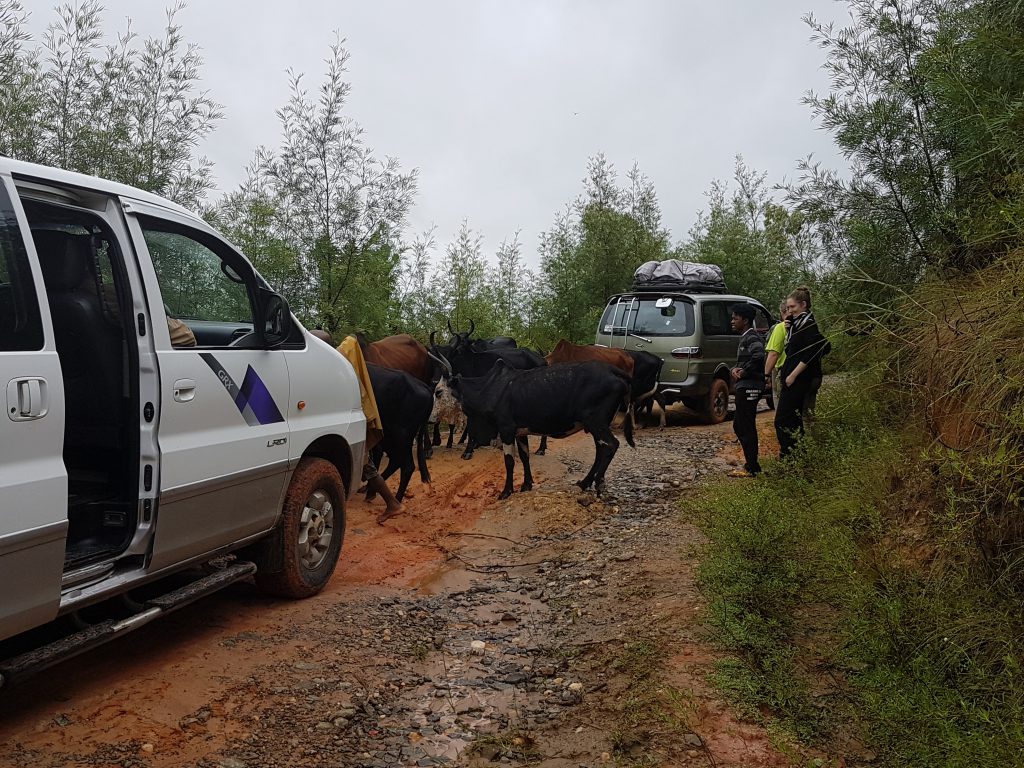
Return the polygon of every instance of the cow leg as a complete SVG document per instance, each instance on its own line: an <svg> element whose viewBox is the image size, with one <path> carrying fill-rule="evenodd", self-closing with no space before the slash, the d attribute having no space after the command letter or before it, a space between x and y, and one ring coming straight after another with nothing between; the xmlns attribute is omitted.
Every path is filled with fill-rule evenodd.
<svg viewBox="0 0 1024 768"><path fill-rule="evenodd" d="M385 454L383 448L378 445L372 450L371 455L374 464L378 469L378 473L380 473L380 468ZM364 498L366 502L370 502L374 500L376 496L376 492L367 484ZM390 455L388 457L388 474L394 471L391 467L392 463ZM381 477L387 477L383 473Z"/></svg>
<svg viewBox="0 0 1024 768"><path fill-rule="evenodd" d="M593 482L596 475L596 470L604 448L596 433L592 434L595 444L595 459L590 469L583 479L576 483L584 491L588 490Z"/></svg>
<svg viewBox="0 0 1024 768"><path fill-rule="evenodd" d="M423 428L418 432L416 443L416 457L420 473L421 482L427 484L431 483L431 479L427 463L427 459L430 453L428 449L429 445L427 428L425 424Z"/></svg>
<svg viewBox="0 0 1024 768"><path fill-rule="evenodd" d="M605 474L618 449L620 444L609 428L606 433L597 437L595 432L595 442L604 444L605 449L599 463L595 463L596 472L594 477L596 494L599 496L604 492L605 486Z"/></svg>
<svg viewBox="0 0 1024 768"><path fill-rule="evenodd" d="M459 440L459 444L467 442L468 434L468 424L464 428L461 436Z"/></svg>
<svg viewBox="0 0 1024 768"><path fill-rule="evenodd" d="M530 456L527 436L516 437L516 442L518 450L519 456L523 464L524 476L524 480L519 491L524 492L532 490L533 486L533 481L530 463Z"/></svg>
<svg viewBox="0 0 1024 768"><path fill-rule="evenodd" d="M449 431L447 443L446 447L449 449L453 448L455 431L456 431L456 424L449 424L448 427Z"/></svg>
<svg viewBox="0 0 1024 768"><path fill-rule="evenodd" d="M545 455L547 448L547 439L548 439L546 435L542 435L539 446L535 453L537 455Z"/></svg>
<svg viewBox="0 0 1024 768"><path fill-rule="evenodd" d="M475 441L471 438L469 438L461 458L465 460L471 459L476 446Z"/></svg>
<svg viewBox="0 0 1024 768"><path fill-rule="evenodd" d="M439 422L435 422L434 427L432 443L433 446L441 446L441 438ZM448 447L451 447L450 442Z"/></svg>
<svg viewBox="0 0 1024 768"><path fill-rule="evenodd" d="M509 497L513 491L513 472L515 463L514 452L514 444L515 436L510 436L506 443L506 438L502 436L502 445L506 474L506 478L504 487L498 498L505 499Z"/></svg>
<svg viewBox="0 0 1024 768"><path fill-rule="evenodd" d="M395 497L400 502L404 497L415 467L414 466L413 452L412 447L413 443L411 439L403 449L403 454L400 461L394 463L401 469L399 485ZM391 470L391 462L389 459L389 470ZM382 475L385 479L387 475Z"/></svg>

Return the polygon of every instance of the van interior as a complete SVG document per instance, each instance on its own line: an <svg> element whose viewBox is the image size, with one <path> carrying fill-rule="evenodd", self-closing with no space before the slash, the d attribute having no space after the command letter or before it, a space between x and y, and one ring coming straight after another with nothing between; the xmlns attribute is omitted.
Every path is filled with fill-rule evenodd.
<svg viewBox="0 0 1024 768"><path fill-rule="evenodd" d="M114 235L100 216L81 208L23 197L22 201L40 261L63 379L66 409L63 456L69 479L68 515L69 527L64 566L66 572L109 561L128 547L137 524L139 462L138 353L135 345L126 343L125 328L130 328L131 308L122 259Z"/></svg>

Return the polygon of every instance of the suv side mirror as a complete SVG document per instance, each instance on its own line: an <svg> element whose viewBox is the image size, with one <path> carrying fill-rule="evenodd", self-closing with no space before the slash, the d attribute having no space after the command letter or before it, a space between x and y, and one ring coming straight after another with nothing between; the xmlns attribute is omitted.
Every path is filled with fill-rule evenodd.
<svg viewBox="0 0 1024 768"><path fill-rule="evenodd" d="M281 346L288 338L292 329L292 317L287 301L279 294L261 286L258 290L259 307L254 329L262 341L262 347L269 349Z"/></svg>

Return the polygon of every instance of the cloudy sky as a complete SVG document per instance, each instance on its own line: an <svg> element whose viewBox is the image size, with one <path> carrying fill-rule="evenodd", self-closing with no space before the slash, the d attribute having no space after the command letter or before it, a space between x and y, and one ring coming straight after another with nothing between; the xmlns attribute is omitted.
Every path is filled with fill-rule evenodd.
<svg viewBox="0 0 1024 768"><path fill-rule="evenodd" d="M186 39L201 46L204 58L203 81L226 115L201 150L214 162L221 192L236 186L257 145L276 145L280 131L274 112L287 99L287 68L305 73L311 91L318 84L335 30L346 39L352 88L348 108L377 154L397 157L405 168L419 168L419 191L411 222L412 232L436 225L439 244L450 241L464 219L483 236L487 254L519 230L527 261L536 263L537 237L581 191L588 157L602 151L623 175L634 162L654 181L673 243L683 238L704 203L704 192L713 178L730 178L736 153L775 182L792 173L798 159L810 153L830 164L840 163L828 135L817 128L800 100L804 91L828 89L821 56L801 18L809 10L821 19L846 19L845 3L824 0L421 0L354 2L336 0L195 0L178 15ZM142 37L161 33L165 4L152 0L104 0L106 31L123 31L127 17ZM36 39L55 14L42 0L27 0Z"/></svg>

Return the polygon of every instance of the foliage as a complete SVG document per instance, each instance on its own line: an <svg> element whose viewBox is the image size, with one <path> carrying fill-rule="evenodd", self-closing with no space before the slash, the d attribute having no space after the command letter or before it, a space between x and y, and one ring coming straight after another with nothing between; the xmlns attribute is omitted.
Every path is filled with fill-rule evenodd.
<svg viewBox="0 0 1024 768"><path fill-rule="evenodd" d="M701 212L686 241L676 249L676 257L690 261L722 266L730 291L759 299L774 315L781 300L797 285L812 282L817 251L801 213L790 211L772 200L765 182L766 175L749 169L737 156L734 177L736 188L731 192L726 184L715 181L708 192L709 206L707 212Z"/></svg>
<svg viewBox="0 0 1024 768"><path fill-rule="evenodd" d="M48 25L41 48L29 48L31 40L25 28L27 16L19 0L0 1L0 154L100 176L155 192L195 210L213 185L210 161L196 155L198 145L221 117L220 106L198 85L202 60L198 47L186 43L175 17L181 5L169 8L163 36L139 41L129 27L112 43L104 45L100 4L95 0L57 6L57 19Z"/></svg>
<svg viewBox="0 0 1024 768"><path fill-rule="evenodd" d="M283 137L278 149L258 149L247 182L221 205L219 215L229 217L236 229L253 231L254 225L245 217L256 215L271 233L270 251L264 252L256 242L252 257L258 262L284 266L278 259L287 258L292 278L289 295L306 320L335 334L363 328L375 337L390 332L395 313L394 292L403 248L402 233L416 189L416 171L403 173L396 158L378 160L363 139L362 129L344 110L350 86L345 77L348 54L339 38L331 47L326 74L314 98L304 89L303 76L290 71L291 97L278 111Z"/></svg>
<svg viewBox="0 0 1024 768"><path fill-rule="evenodd" d="M890 766L957 766L1015 764L1024 746L1024 682L1018 672L1024 656L1024 628L1019 617L1019 595L1005 576L979 557L968 528L944 504L953 485L918 432L884 430L907 406L885 383L888 371L876 369L823 392L814 432L792 459L768 465L766 475L752 484L726 483L714 489L698 514L709 540L700 580L710 599L709 618L722 644L734 654L720 666L715 679L750 713L772 712L794 733L827 749L836 722L853 731Z"/></svg>
<svg viewBox="0 0 1024 768"><path fill-rule="evenodd" d="M609 296L629 288L635 268L646 261L667 258L669 234L661 227L661 214L653 185L635 164L627 175L628 187L620 188L615 168L601 153L589 160L583 194L556 219L551 229L542 234L540 246L542 275L546 284L541 305L542 323L548 330L542 341L548 349L562 337L575 342L592 341L599 317Z"/></svg>
<svg viewBox="0 0 1024 768"><path fill-rule="evenodd" d="M834 83L829 95L808 94L806 101L823 127L830 130L851 167L847 178L808 159L801 164L799 179L788 187L790 200L811 222L834 271L833 298L855 320L878 321L877 307L898 297L900 287L911 286L936 269L981 267L1019 243L1022 222L1021 105L1024 10L1019 4L996 0L851 0L852 25L840 29L806 18L814 37L826 52L825 66Z"/></svg>

